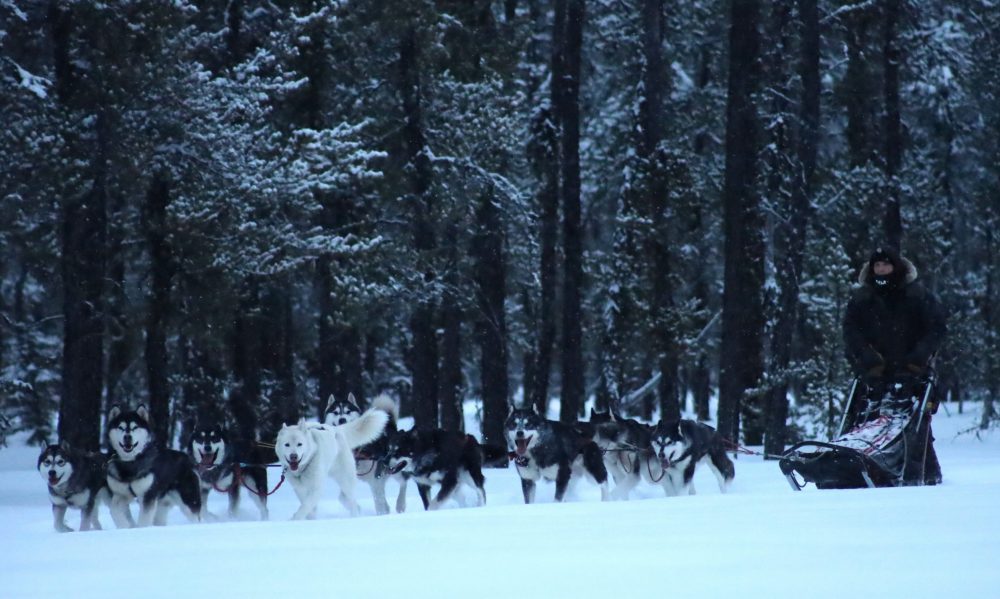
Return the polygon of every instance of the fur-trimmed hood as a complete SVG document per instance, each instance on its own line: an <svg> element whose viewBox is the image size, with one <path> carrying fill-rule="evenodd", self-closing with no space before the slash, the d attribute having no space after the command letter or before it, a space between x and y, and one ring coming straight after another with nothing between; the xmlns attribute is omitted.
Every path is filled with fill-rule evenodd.
<svg viewBox="0 0 1000 599"><path fill-rule="evenodd" d="M914 264L905 257L899 256L899 264L895 267L905 269L905 275L904 280L905 284L911 283L917 279L918 275L918 271ZM863 285L871 283L872 277L872 269L871 260L864 264L859 273L858 282Z"/></svg>

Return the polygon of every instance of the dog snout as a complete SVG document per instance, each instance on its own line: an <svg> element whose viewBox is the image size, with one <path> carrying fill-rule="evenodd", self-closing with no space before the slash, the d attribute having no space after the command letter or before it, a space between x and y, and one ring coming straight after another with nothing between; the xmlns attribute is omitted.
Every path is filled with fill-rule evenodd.
<svg viewBox="0 0 1000 599"><path fill-rule="evenodd" d="M289 460L293 462L297 462L299 459L299 457L297 453L293 453L289 455Z"/></svg>
<svg viewBox="0 0 1000 599"><path fill-rule="evenodd" d="M517 430L515 436L518 438L524 438L525 434L523 430Z"/></svg>

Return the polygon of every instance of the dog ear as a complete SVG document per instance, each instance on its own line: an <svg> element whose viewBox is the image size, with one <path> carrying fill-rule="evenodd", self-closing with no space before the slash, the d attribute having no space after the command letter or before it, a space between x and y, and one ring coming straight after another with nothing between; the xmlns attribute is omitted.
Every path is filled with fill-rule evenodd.
<svg viewBox="0 0 1000 599"><path fill-rule="evenodd" d="M303 418L300 418L296 426L303 427L306 425L306 420L303 416Z"/></svg>
<svg viewBox="0 0 1000 599"><path fill-rule="evenodd" d="M328 398L328 399L325 410L326 411L330 410L330 409L335 402L335 398L334 394L331 393Z"/></svg>
<svg viewBox="0 0 1000 599"><path fill-rule="evenodd" d="M148 423L150 422L150 419L148 410L144 404L140 404L136 410L137 415Z"/></svg>
<svg viewBox="0 0 1000 599"><path fill-rule="evenodd" d="M108 420L112 420L116 418L121 413L121 409L118 404L114 404L108 414Z"/></svg>
<svg viewBox="0 0 1000 599"><path fill-rule="evenodd" d="M59 446L60 450L68 454L71 450L70 443L66 440L64 439L60 441Z"/></svg>
<svg viewBox="0 0 1000 599"><path fill-rule="evenodd" d="M356 399L354 395L354 394L349 392L348 398L347 400L350 405L355 409L359 411L361 411L359 407Z"/></svg>

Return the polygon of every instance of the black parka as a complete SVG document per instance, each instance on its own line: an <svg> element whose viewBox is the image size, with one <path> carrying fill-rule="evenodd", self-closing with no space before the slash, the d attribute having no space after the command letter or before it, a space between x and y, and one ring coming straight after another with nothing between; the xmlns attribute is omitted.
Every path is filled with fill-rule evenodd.
<svg viewBox="0 0 1000 599"><path fill-rule="evenodd" d="M903 372L907 365L926 366L930 358L938 349L946 334L945 316L935 296L916 281L917 271L913 264L904 258L891 254L898 280L887 288L875 288L871 261L862 269L859 276L860 288L855 291L848 305L843 323L843 331L848 359L857 374L863 374L873 367L884 365L886 375Z"/></svg>

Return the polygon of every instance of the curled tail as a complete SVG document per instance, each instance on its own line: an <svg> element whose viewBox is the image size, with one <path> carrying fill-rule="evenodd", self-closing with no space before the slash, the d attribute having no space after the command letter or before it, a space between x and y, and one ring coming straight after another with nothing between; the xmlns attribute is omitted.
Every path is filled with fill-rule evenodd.
<svg viewBox="0 0 1000 599"><path fill-rule="evenodd" d="M390 414L383 409L373 408L368 410L357 419L336 428L343 435L351 449L365 445L377 439L382 433L390 419Z"/></svg>
<svg viewBox="0 0 1000 599"><path fill-rule="evenodd" d="M397 424L399 417L398 405L392 398L385 394L380 394L372 400L371 409L375 409L384 411L389 415L389 419L387 423L386 428L389 432L393 432L397 430Z"/></svg>

